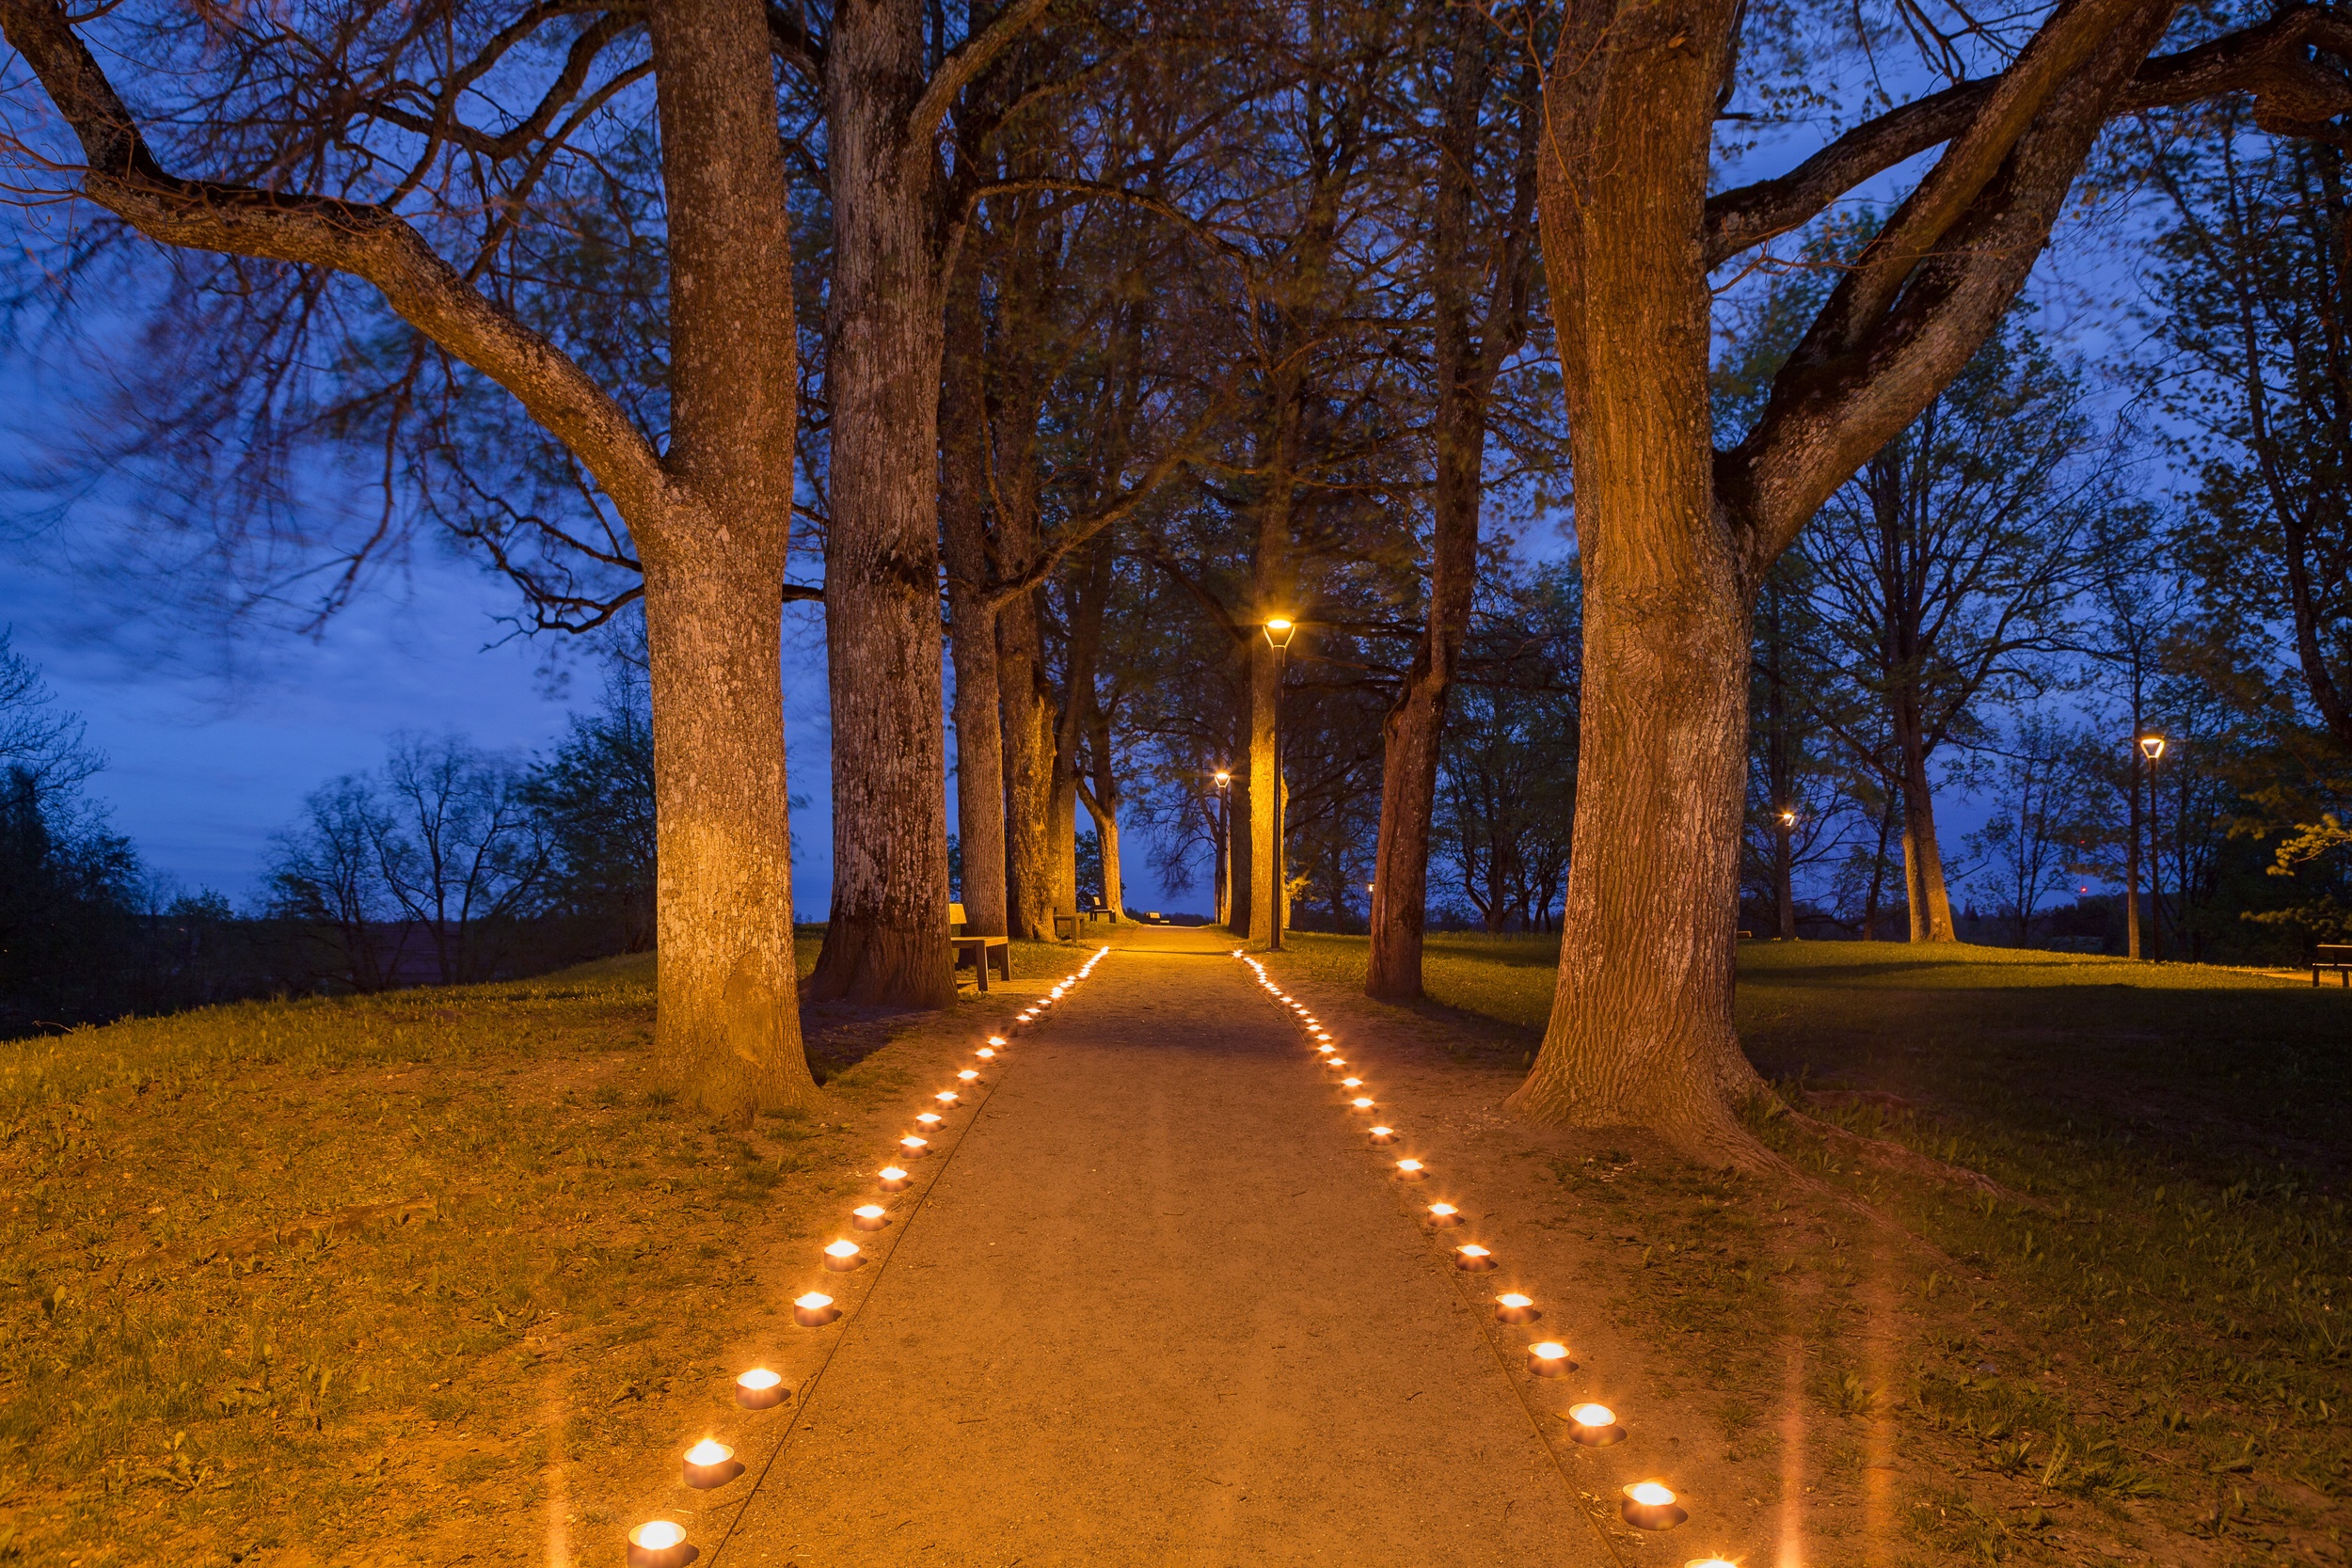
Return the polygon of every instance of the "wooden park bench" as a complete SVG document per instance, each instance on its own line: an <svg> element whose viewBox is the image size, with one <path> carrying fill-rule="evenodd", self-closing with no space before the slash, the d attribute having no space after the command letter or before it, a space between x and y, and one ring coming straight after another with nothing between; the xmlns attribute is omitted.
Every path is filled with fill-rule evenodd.
<svg viewBox="0 0 2352 1568"><path fill-rule="evenodd" d="M1079 914L1083 922L1089 925L1098 920L1107 920L1114 924L1118 921L1118 914L1098 898L1081 907Z"/></svg>
<svg viewBox="0 0 2352 1568"><path fill-rule="evenodd" d="M950 904L948 942L951 947L954 969L961 969L968 964L976 970L977 990L984 992L989 990L989 969L993 962L1000 976L1009 982L1009 940L1004 936L966 935L966 910L960 902Z"/></svg>
<svg viewBox="0 0 2352 1568"><path fill-rule="evenodd" d="M1075 941L1079 933L1080 916L1075 912L1057 910L1051 914L1056 941Z"/></svg>
<svg viewBox="0 0 2352 1568"><path fill-rule="evenodd" d="M2312 978L2314 988L2319 987L2321 969L2331 969L2343 975L2343 984L2347 989L2352 989L2352 944L2330 944L2323 943L2316 946L2312 965Z"/></svg>

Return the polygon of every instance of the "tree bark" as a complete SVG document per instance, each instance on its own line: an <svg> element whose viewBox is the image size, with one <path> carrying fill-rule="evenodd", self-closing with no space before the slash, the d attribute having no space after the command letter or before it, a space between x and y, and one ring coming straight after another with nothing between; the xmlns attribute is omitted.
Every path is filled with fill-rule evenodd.
<svg viewBox="0 0 2352 1568"><path fill-rule="evenodd" d="M1250 789L1250 771L1247 767L1234 768L1228 789L1227 822L1228 858L1227 899L1229 907L1228 929L1246 942L1252 941L1253 890L1256 882L1254 825L1256 818ZM1246 682L1256 662L1246 644L1241 654ZM1248 733L1248 691L1242 720L1244 734Z"/></svg>
<svg viewBox="0 0 2352 1568"><path fill-rule="evenodd" d="M1249 723L1250 883L1248 935L1252 945L1263 948L1273 945L1281 906L1280 862L1276 806L1279 787L1275 729L1279 690L1278 659L1280 654L1259 637L1249 645Z"/></svg>
<svg viewBox="0 0 2352 1568"><path fill-rule="evenodd" d="M976 275L966 273L953 286L948 307L940 415L942 531L949 578L949 645L955 678L959 840L966 930L974 935L1009 935L1007 880L1006 795L995 610L986 591L992 578L986 535L987 460L980 382L981 333Z"/></svg>
<svg viewBox="0 0 2352 1568"><path fill-rule="evenodd" d="M1902 843L1909 904L1910 940L1915 943L1957 941L1935 824L1932 790L1927 772L1926 752L1915 701L1899 692L1893 705L1894 732L1901 766Z"/></svg>
<svg viewBox="0 0 2352 1568"><path fill-rule="evenodd" d="M1575 851L1565 902L1559 978L1544 1044L1512 1108L1548 1120L1645 1125L1705 1157L1754 1161L1755 1144L1731 1114L1731 1100L1762 1085L1740 1050L1730 1013L1741 835L1753 578L1744 541L1714 495L1708 367L1711 300L1699 261L1710 135L1738 13L1736 0L1669 0L1665 4L1572 13L1559 40L1546 98L1551 127L1541 159L1543 240L1566 392L1585 606L1583 720Z"/></svg>
<svg viewBox="0 0 2352 1568"><path fill-rule="evenodd" d="M830 927L809 992L814 998L915 1007L946 1006L955 998L950 956L944 939L947 915L944 738L938 614L937 424L943 342L942 303L931 232L930 125L910 128L925 88L921 0L846 0L835 14L824 83L834 243L829 307L829 388L832 409L826 611L833 736L834 879Z"/></svg>

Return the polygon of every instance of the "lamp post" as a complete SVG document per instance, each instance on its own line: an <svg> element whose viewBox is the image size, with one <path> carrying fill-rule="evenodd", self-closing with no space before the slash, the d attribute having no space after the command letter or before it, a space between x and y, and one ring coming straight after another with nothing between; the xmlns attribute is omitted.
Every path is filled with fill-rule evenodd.
<svg viewBox="0 0 2352 1568"><path fill-rule="evenodd" d="M1268 859L1274 873L1269 924L1271 950L1281 950L1286 884L1285 793L1283 785L1283 761L1281 697L1286 670L1287 649L1296 626L1289 617L1272 616L1263 625L1264 636L1277 654L1277 678L1273 708L1274 797L1273 806L1274 840Z"/></svg>
<svg viewBox="0 0 2352 1568"><path fill-rule="evenodd" d="M2138 736L2137 746L2146 760L2148 804L2148 859L2150 895L2149 955L2152 961L2162 962L2160 879L2157 848L2159 836L2157 821L2156 768L2167 744L2165 736L2149 730Z"/></svg>
<svg viewBox="0 0 2352 1568"><path fill-rule="evenodd" d="M1231 924L1230 895L1231 877L1230 796L1231 771L1220 768L1212 775L1217 791L1217 851L1215 895L1216 923L1220 925Z"/></svg>
<svg viewBox="0 0 2352 1568"><path fill-rule="evenodd" d="M1779 933L1780 940L1791 942L1797 940L1792 887L1792 834L1799 816L1793 807L1784 807L1776 813L1776 855L1775 871Z"/></svg>

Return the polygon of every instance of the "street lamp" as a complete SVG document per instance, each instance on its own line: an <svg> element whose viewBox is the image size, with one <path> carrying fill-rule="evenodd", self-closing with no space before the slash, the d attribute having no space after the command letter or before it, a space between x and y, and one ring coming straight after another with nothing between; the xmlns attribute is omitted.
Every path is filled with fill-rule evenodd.
<svg viewBox="0 0 2352 1568"><path fill-rule="evenodd" d="M1798 820L1798 812L1792 807L1784 806L1777 813L1775 888L1780 940L1791 942L1797 940L1793 903L1792 846L1793 830Z"/></svg>
<svg viewBox="0 0 2352 1568"><path fill-rule="evenodd" d="M1271 950L1280 951L1283 919L1283 898L1286 888L1285 798L1282 771L1283 757L1281 718L1281 693L1286 671L1287 648L1296 628L1294 620L1278 614L1265 620L1263 629L1267 641L1277 652L1277 677L1273 706L1273 820L1274 824L1273 844L1269 859L1274 874L1270 914Z"/></svg>
<svg viewBox="0 0 2352 1568"><path fill-rule="evenodd" d="M1230 787L1232 773L1220 768L1212 774L1217 792L1217 856L1216 871L1216 886L1215 890L1217 922L1228 926L1231 922L1231 856Z"/></svg>
<svg viewBox="0 0 2352 1568"><path fill-rule="evenodd" d="M2162 962L2161 926L2161 881L2158 867L2158 800L2156 790L2156 769L2167 745L2166 737L2159 732L2146 731L2138 736L2137 744L2146 762L2148 802L2148 856L2150 897L2149 953L2152 961Z"/></svg>

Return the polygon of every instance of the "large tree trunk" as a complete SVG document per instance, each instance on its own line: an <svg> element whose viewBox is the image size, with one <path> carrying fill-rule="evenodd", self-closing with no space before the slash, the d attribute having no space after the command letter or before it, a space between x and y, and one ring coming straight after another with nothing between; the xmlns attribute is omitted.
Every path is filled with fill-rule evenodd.
<svg viewBox="0 0 2352 1568"><path fill-rule="evenodd" d="M1249 645L1249 799L1250 884L1248 935L1253 946L1273 946L1280 910L1281 855L1278 831L1279 767L1276 749L1277 705L1279 699L1279 652L1258 638Z"/></svg>
<svg viewBox="0 0 2352 1568"><path fill-rule="evenodd" d="M981 323L977 307L976 276L966 273L956 283L948 309L941 404L942 531L949 575L950 650L955 678L954 716L957 740L957 807L966 931L976 935L1008 935L1006 799L995 610L985 592L992 578L986 541L987 458L980 390Z"/></svg>
<svg viewBox="0 0 2352 1568"><path fill-rule="evenodd" d="M1927 773L1925 746L1919 731L1915 707L1899 695L1894 705L1894 728L1902 771L1902 846L1910 910L1910 940L1914 942L1956 941L1956 937L1935 826L1932 793Z"/></svg>
<svg viewBox="0 0 2352 1568"><path fill-rule="evenodd" d="M1585 610L1582 732L1576 840L1565 904L1559 978L1544 1045L1511 1105L1541 1118L1594 1125L1644 1124L1692 1151L1752 1162L1756 1146L1729 1111L1732 1097L1760 1083L1740 1050L1730 1010L1741 836L1752 583L1731 520L1714 497L1708 363L1711 302L1698 257L1712 121L1737 8L1734 0L1674 0L1654 8L1573 14L1560 40L1547 97L1556 129L1542 151L1544 247L1567 398Z"/></svg>
<svg viewBox="0 0 2352 1568"><path fill-rule="evenodd" d="M1005 742L1009 905L1011 934L1027 940L1052 938L1053 880L1052 825L1056 749L1053 704L1044 679L1041 627L1034 593L1023 593L1000 610L1000 689Z"/></svg>
<svg viewBox="0 0 2352 1568"><path fill-rule="evenodd" d="M1252 941L1253 891L1255 884L1255 816L1249 785L1249 768L1236 768L1228 789L1227 828L1228 848L1228 928L1237 937ZM1246 673L1254 667L1254 657L1245 649L1242 655ZM1247 707L1242 717L1247 734Z"/></svg>
<svg viewBox="0 0 2352 1568"><path fill-rule="evenodd" d="M668 469L697 502L635 532L642 551L653 711L658 856L658 1059L692 1102L740 1126L758 1109L814 1103L818 1093L803 1055L797 1007L780 665L780 589L788 540L798 392L788 239L781 196L785 182L763 12L747 0L656 7L651 16L669 232L673 439Z"/></svg>
<svg viewBox="0 0 2352 1568"><path fill-rule="evenodd" d="M905 158L906 121L924 85L920 0L850 0L836 13L825 77L834 261L829 303L828 389L832 405L826 607L833 746L834 864L831 921L810 995L902 1006L943 1007L955 997L950 955L945 941L947 908L944 738L939 641L936 436L943 329L929 214L930 160Z"/></svg>

